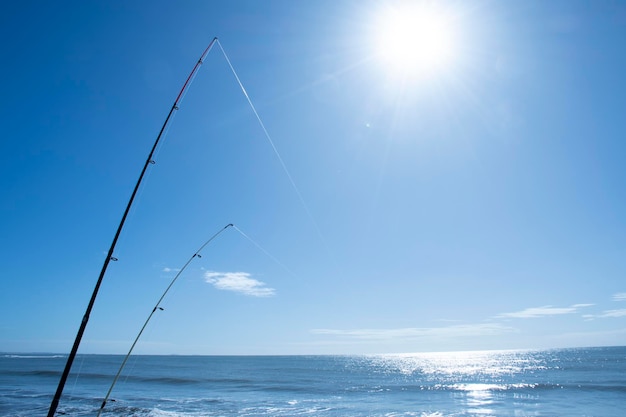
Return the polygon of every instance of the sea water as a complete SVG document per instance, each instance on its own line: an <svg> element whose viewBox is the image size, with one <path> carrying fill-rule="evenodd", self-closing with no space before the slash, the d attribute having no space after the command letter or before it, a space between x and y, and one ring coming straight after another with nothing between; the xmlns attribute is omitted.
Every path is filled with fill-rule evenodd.
<svg viewBox="0 0 626 417"><path fill-rule="evenodd" d="M103 417L141 416L387 416L451 417L466 416L579 416L626 417L626 347L621 347L521 351L496 351L354 356L135 356L130 359L104 410ZM66 359L65 355L0 354L0 416L20 417L46 415ZM75 361L58 408L58 416L92 416L96 414L123 358L117 355L79 355Z"/></svg>

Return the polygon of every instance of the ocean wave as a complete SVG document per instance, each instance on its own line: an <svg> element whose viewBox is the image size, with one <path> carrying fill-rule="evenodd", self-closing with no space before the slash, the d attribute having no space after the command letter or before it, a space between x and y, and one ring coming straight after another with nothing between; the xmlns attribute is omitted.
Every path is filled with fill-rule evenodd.
<svg viewBox="0 0 626 417"><path fill-rule="evenodd" d="M61 375L61 371L45 370L5 370L2 374L13 376L44 376L42 377L54 376L56 377Z"/></svg>
<svg viewBox="0 0 626 417"><path fill-rule="evenodd" d="M575 358L568 350L533 362L520 373L493 372L493 368L508 369L507 364L491 360L486 355L478 361L486 366L487 372L466 371L465 365L473 365L464 358L446 357L449 372L430 373L420 372L400 373L394 361L384 363L349 357L229 358L146 357L124 375L106 407L104 417L285 417L289 416L418 417L445 417L467 415L536 415L538 411L551 415L567 415L574 408L582 415L623 416L623 399L626 394L625 350L610 351L604 356L590 349L585 356L577 351ZM0 414L15 417L45 415L60 371L59 359L47 360L36 359L28 360L7 358L0 361L4 367L0 372L6 382L0 389ZM72 388L62 399L59 410L67 417L94 416L122 358L118 356L85 356L85 362L72 372ZM524 357L512 355L513 364L519 364ZM598 364L593 372L589 370L590 363Z"/></svg>
<svg viewBox="0 0 626 417"><path fill-rule="evenodd" d="M31 355L9 354L5 354L1 356L5 358L26 359L48 359L61 358L65 358L65 355Z"/></svg>

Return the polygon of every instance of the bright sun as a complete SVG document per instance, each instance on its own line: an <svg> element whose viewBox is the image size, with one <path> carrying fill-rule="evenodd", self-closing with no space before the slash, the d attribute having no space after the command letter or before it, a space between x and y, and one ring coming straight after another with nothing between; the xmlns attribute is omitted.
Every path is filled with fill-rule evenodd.
<svg viewBox="0 0 626 417"><path fill-rule="evenodd" d="M376 53L384 66L395 73L399 73L405 76L415 76L428 75L438 71L446 69L454 55L454 32L450 17L445 12L427 4L421 4L385 10L377 17L375 41L376 45Z"/></svg>

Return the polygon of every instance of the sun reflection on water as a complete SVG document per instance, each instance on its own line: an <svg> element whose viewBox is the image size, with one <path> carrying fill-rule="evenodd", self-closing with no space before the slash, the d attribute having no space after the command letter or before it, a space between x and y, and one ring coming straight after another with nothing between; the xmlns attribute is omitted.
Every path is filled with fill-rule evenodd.
<svg viewBox="0 0 626 417"><path fill-rule="evenodd" d="M391 354L371 356L372 360L388 372L397 372L407 375L413 374L417 372L426 375L444 375L462 377L482 375L489 376L508 375L537 370L545 368L544 360L533 351L511 350L513 351L480 351L458 352L415 353L405 354Z"/></svg>
<svg viewBox="0 0 626 417"><path fill-rule="evenodd" d="M539 370L547 369L545 352L515 350L517 351L486 351L374 355L367 358L369 365L381 372L388 378L395 378L399 385L413 387L418 390L447 395L464 408L471 416L495 416L499 407L506 397L514 393L525 392L526 400L533 401L531 392L538 386L535 376Z"/></svg>

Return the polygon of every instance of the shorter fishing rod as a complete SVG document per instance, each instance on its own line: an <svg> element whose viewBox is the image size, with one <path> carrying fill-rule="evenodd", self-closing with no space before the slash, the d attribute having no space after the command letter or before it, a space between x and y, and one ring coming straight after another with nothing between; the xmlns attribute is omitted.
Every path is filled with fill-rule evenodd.
<svg viewBox="0 0 626 417"><path fill-rule="evenodd" d="M228 224L216 233L201 246L188 260L175 276L172 280L159 299L140 330L125 357L101 405L97 415L99 417L101 414L116 383L120 376L122 371L134 348L146 327L154 314L158 310L164 310L160 306L160 304L170 289L179 277L184 271L193 259L201 257L200 252L213 240L225 230L230 227L234 227L234 224Z"/></svg>

